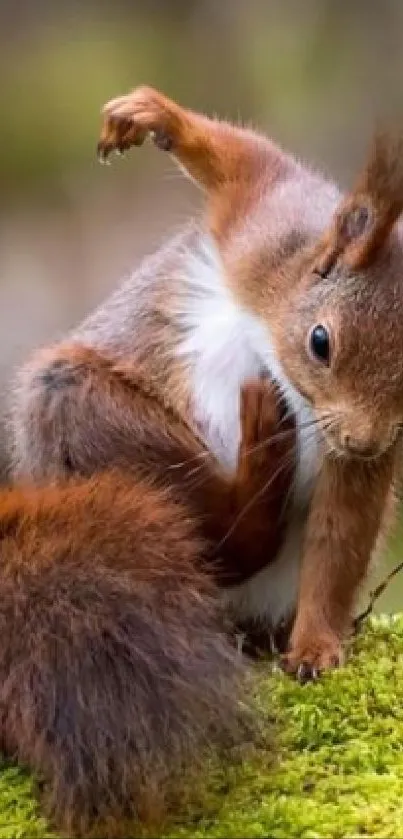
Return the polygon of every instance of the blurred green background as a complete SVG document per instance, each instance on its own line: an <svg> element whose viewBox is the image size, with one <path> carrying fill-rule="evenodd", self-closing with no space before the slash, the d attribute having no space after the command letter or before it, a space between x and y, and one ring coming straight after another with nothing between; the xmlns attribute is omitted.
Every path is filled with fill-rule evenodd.
<svg viewBox="0 0 403 839"><path fill-rule="evenodd" d="M403 3L399 0L214 0L0 0L0 380L3 412L13 368L25 358L32 347L57 338L106 295L146 252L151 250L198 207L198 195L173 168L167 158L148 147L105 169L98 166L95 155L101 105L109 98L143 82L154 85L186 105L255 123L299 156L332 173L347 185L364 153L376 118L401 112L403 68ZM386 608L403 607L403 575L391 586L381 605ZM399 559L403 532L396 535L391 553Z"/></svg>

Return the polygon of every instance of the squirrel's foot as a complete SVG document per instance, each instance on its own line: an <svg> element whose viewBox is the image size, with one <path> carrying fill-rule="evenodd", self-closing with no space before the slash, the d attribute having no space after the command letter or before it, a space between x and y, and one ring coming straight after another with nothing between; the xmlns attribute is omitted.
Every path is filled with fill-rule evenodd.
<svg viewBox="0 0 403 839"><path fill-rule="evenodd" d="M183 116L182 109L162 94L150 87L142 86L132 92L109 101L102 110L104 120L97 148L98 156L101 161L105 162L113 151L121 153L133 146L139 146L143 144L147 136L151 137L157 147L165 151L171 151L180 133Z"/></svg>
<svg viewBox="0 0 403 839"><path fill-rule="evenodd" d="M329 634L321 637L301 639L297 642L291 643L290 651L281 657L281 665L283 670L288 673L295 676L302 684L309 681L315 681L323 671L340 667L343 662L343 651L340 639L335 635Z"/></svg>

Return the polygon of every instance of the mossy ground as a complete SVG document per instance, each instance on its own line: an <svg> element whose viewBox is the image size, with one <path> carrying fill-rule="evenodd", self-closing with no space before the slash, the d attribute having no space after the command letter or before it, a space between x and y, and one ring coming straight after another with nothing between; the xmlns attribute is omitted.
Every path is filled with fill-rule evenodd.
<svg viewBox="0 0 403 839"><path fill-rule="evenodd" d="M277 742L275 764L262 749L251 754L242 764L224 771L216 767L212 772L203 808L188 815L186 822L171 824L164 835L174 837L274 837L279 839L325 837L395 837L403 835L403 616L371 618L361 637L354 643L346 667L324 677L322 681L313 685L300 686L274 668L267 676L267 664L259 666L257 701L266 712L268 721L275 720ZM15 839L50 836L33 793L33 787L28 775L15 767L4 765L0 772L0 838Z"/></svg>

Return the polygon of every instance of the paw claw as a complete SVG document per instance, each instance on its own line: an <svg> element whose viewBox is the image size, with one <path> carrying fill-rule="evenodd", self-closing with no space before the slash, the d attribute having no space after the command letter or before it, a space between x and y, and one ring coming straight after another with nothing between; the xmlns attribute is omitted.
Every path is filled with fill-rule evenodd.
<svg viewBox="0 0 403 839"><path fill-rule="evenodd" d="M98 160L101 165L110 165L109 155L111 150L104 144L100 142L97 146L97 156Z"/></svg>
<svg viewBox="0 0 403 839"><path fill-rule="evenodd" d="M173 141L171 137L165 132L160 130L155 130L149 133L156 147L163 151L170 152L173 146Z"/></svg>
<svg viewBox="0 0 403 839"><path fill-rule="evenodd" d="M304 684L309 681L317 681L321 674L326 670L338 668L343 664L343 651L339 640L336 636L330 640L326 639L320 642L318 638L315 643L309 642L299 645L292 646L288 653L282 656L281 661L281 666L284 671L289 674L294 675L298 682Z"/></svg>
<svg viewBox="0 0 403 839"><path fill-rule="evenodd" d="M298 667L296 676L299 683L303 685L311 681L317 681L319 674L318 669L307 662L302 662Z"/></svg>
<svg viewBox="0 0 403 839"><path fill-rule="evenodd" d="M102 110L103 124L101 136L101 141L107 149L107 156L111 150L121 149L126 150L133 146L141 146L148 135L151 135L156 146L165 151L170 151L174 143L174 129L175 121L172 114L173 104L159 93L149 88L140 88L127 95L118 97L107 103Z"/></svg>

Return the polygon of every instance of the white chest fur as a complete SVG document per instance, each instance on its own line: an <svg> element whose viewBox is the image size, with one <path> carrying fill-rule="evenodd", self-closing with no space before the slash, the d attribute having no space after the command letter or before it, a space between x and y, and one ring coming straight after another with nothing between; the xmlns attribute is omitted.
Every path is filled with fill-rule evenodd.
<svg viewBox="0 0 403 839"><path fill-rule="evenodd" d="M277 560L243 584L227 590L224 594L241 618L264 618L275 625L292 610L296 600L301 544L307 507L319 465L319 453L315 427L310 424L312 417L311 409L289 382L276 356L267 326L237 305L225 284L219 258L213 243L206 238L200 250L189 254L186 273L186 291L182 309L177 316L185 336L178 350L181 357L186 360L190 376L194 418L202 432L208 446L225 468L231 471L236 467L240 437L239 408L240 388L244 381L257 375L264 368L268 369L279 384L297 416L297 467L293 497L293 510L283 547Z"/></svg>

